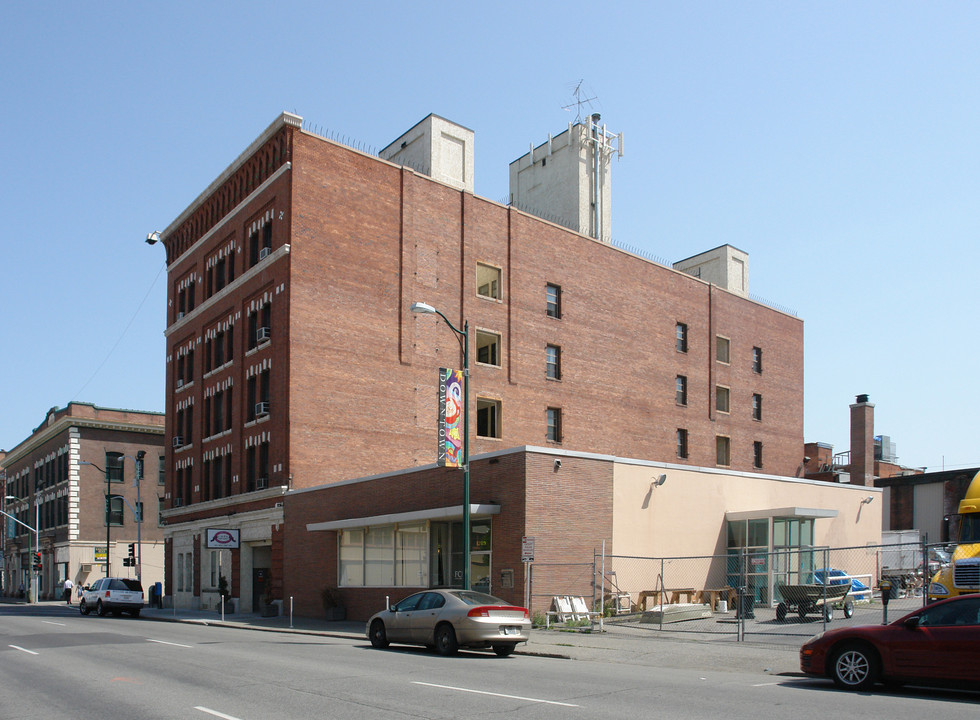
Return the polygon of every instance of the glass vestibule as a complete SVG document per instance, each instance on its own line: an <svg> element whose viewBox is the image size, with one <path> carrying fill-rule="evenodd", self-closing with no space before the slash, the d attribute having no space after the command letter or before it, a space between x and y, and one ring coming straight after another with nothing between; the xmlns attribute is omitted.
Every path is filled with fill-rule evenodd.
<svg viewBox="0 0 980 720"><path fill-rule="evenodd" d="M733 587L745 587L747 592L757 603L767 605L780 600L778 585L812 583L814 566L813 517L776 517L728 521L728 583Z"/></svg>

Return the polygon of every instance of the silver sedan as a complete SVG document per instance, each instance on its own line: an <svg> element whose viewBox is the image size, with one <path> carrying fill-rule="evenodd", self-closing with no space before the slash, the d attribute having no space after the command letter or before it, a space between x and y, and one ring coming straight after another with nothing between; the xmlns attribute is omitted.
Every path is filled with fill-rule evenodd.
<svg viewBox="0 0 980 720"><path fill-rule="evenodd" d="M434 647L442 655L454 655L460 647L491 647L497 655L503 657L511 654L518 642L528 642L531 624L528 609L512 605L499 598L479 592L454 589L434 589L413 594L371 617L366 624L366 634L375 648L386 648L391 642Z"/></svg>

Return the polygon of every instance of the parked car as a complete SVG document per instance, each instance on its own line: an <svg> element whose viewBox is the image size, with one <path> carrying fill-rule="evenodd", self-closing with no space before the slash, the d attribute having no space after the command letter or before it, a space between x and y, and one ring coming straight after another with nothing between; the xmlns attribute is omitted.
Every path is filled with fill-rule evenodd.
<svg viewBox="0 0 980 720"><path fill-rule="evenodd" d="M103 616L110 612L117 617L123 612L128 612L134 617L138 617L144 604L143 588L139 580L127 578L108 577L99 579L84 591L79 604L79 608L82 615L87 615L94 610L98 615Z"/></svg>
<svg viewBox="0 0 980 720"><path fill-rule="evenodd" d="M527 642L531 625L528 609L512 605L501 599L481 592L453 589L434 589L413 594L371 617L366 624L366 634L375 648L385 648L392 642L433 647L443 655L454 655L461 646L474 648L491 647L497 655L502 657L512 654L518 642Z"/></svg>
<svg viewBox="0 0 980 720"><path fill-rule="evenodd" d="M878 681L904 682L917 684L966 685L976 688L980 680L980 667L977 650L980 645L980 594L970 594L944 600L917 610L887 625L858 626L831 630L820 634L807 641L800 649L800 668L805 674L832 678L837 686L849 690L868 690Z"/></svg>

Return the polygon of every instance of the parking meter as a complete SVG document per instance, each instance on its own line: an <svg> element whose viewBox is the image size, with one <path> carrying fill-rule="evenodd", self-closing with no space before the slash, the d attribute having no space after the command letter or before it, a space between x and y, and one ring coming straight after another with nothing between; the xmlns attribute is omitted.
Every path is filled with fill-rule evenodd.
<svg viewBox="0 0 980 720"><path fill-rule="evenodd" d="M881 597L883 605L883 624L887 624L887 609L893 587L891 581L884 579L880 582Z"/></svg>

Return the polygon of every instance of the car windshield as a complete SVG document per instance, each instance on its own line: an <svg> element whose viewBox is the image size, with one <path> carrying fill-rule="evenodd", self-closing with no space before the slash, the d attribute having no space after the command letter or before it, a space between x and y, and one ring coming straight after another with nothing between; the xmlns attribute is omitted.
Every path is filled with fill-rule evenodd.
<svg viewBox="0 0 980 720"><path fill-rule="evenodd" d="M483 593L472 591L454 591L451 593L468 605L509 605L511 604L499 598Z"/></svg>

